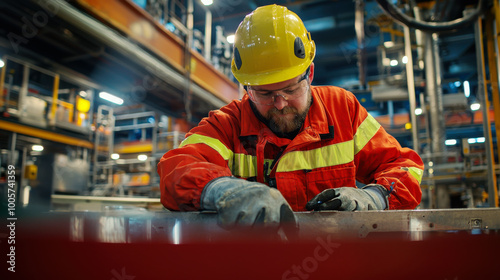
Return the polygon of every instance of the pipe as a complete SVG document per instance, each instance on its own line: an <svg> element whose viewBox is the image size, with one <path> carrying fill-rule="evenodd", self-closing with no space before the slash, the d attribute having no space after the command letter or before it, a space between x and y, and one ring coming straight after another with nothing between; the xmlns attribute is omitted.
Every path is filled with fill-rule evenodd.
<svg viewBox="0 0 500 280"><path fill-rule="evenodd" d="M186 22L187 32L186 37L185 52L184 56L185 60L185 74L184 103L185 106L186 120L191 123L192 117L191 106L192 102L191 85L192 87L191 76L191 50L193 39L193 11L194 9L193 4L193 0L187 0L187 18Z"/></svg>
<svg viewBox="0 0 500 280"><path fill-rule="evenodd" d="M59 89L59 76L57 73L54 77L53 88L53 93L51 109L49 122L50 122L51 125L55 125L56 123L56 117L57 105Z"/></svg>
<svg viewBox="0 0 500 280"><path fill-rule="evenodd" d="M212 28L212 14L210 10L206 8L205 19L205 27L204 48L204 56L206 60L206 61L211 62L211 48Z"/></svg>
<svg viewBox="0 0 500 280"><path fill-rule="evenodd" d="M412 54L410 32L410 28L404 25L404 38L405 54L407 58L406 69L407 85L409 97L410 111L410 117L412 130L412 134L413 148L417 154L419 152L420 148L418 136L418 132L416 116L415 112L416 108L416 97L414 77L413 64L413 59Z"/></svg>
<svg viewBox="0 0 500 280"><path fill-rule="evenodd" d="M356 0L355 7L355 30L357 39L358 49L357 48L358 56L359 80L361 86L365 89L366 83L366 58L365 41L364 18L364 10L365 8L364 1L360 0Z"/></svg>
<svg viewBox="0 0 500 280"><path fill-rule="evenodd" d="M482 22L479 18L474 26L476 49L476 57L478 81L478 87L477 96L479 97L482 110L483 120L483 128L485 140L485 146L487 158L488 170L488 194L489 196L488 201L490 207L498 207L498 202L497 195L498 197L496 172L493 151L491 125L489 115L489 110L488 91L486 87L486 77L484 49L482 31L483 33Z"/></svg>
<svg viewBox="0 0 500 280"><path fill-rule="evenodd" d="M409 27L426 31L435 32L448 31L456 29L462 28L474 22L478 17L484 13L485 0L480 0L476 8L473 12L462 18L447 22L423 22L415 19L408 16L402 12L393 4L388 0L376 0L380 7L393 19L404 25L409 26Z"/></svg>
<svg viewBox="0 0 500 280"><path fill-rule="evenodd" d="M425 47L425 57L424 55L425 63L426 89L427 95L429 98L429 108L431 128L431 153L439 153L444 152L445 148L444 142L445 138L444 129L443 111L441 91L438 87L438 82L436 78L437 74L436 67L436 60L437 58L434 53L434 48L433 46L434 42L431 33L426 33L424 37Z"/></svg>
<svg viewBox="0 0 500 280"><path fill-rule="evenodd" d="M5 80L7 65L7 60L5 55L4 57L3 55L2 60L4 63L4 65L1 70L0 75L0 107L1 109L4 105L4 90ZM5 104L5 111L7 111L8 104Z"/></svg>

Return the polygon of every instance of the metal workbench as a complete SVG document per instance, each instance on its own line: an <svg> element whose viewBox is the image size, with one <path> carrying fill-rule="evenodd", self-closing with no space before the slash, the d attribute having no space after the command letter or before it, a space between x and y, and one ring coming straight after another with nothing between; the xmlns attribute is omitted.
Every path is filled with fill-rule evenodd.
<svg viewBox="0 0 500 280"><path fill-rule="evenodd" d="M500 208L395 211L340 212L300 212L295 214L298 227L285 227L277 232L261 228L225 230L217 225L217 213L205 212L186 212L148 211L142 208L111 206L99 212L53 212L19 217L16 239L19 268L23 277L52 276L56 279L248 279L475 279L500 279L498 264L500 248Z"/></svg>

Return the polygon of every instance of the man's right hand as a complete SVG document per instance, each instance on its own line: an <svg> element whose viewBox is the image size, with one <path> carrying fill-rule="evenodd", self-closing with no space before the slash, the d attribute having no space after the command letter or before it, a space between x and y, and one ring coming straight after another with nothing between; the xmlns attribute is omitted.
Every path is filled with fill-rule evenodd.
<svg viewBox="0 0 500 280"><path fill-rule="evenodd" d="M289 223L295 225L295 217L291 208L287 202L278 190L257 182L252 182L232 177L222 177L212 180L204 189L201 198L201 208L207 210L216 210L218 213L218 223L224 228L228 229L237 226L249 226L260 225L266 228L278 228L281 223Z"/></svg>

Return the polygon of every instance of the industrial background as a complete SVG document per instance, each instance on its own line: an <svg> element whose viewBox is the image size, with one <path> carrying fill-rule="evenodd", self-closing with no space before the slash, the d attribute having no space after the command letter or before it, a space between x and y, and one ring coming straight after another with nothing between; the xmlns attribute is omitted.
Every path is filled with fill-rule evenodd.
<svg viewBox="0 0 500 280"><path fill-rule="evenodd" d="M24 1L0 2L0 49L1 63L0 90L1 166L0 188L6 196L7 166L17 166L19 203L27 207L31 205L48 209L73 207L83 201L74 196L97 197L131 198L154 204L159 196L159 181L155 167L159 159L168 149L175 148L188 130L211 111L243 96L243 92L230 72L232 50L231 37L244 16L259 6L272 3L264 1L220 0L206 6L200 1L126 0ZM336 85L352 91L361 103L403 145L417 150L425 162L422 208L466 208L498 206L496 126L500 125L500 104L498 100L498 72L497 1L398 1L350 1L289 0L273 2L286 6L301 17L317 46L315 85Z"/></svg>
<svg viewBox="0 0 500 280"><path fill-rule="evenodd" d="M388 270L407 279L498 279L499 230L500 226L498 203L499 146L496 131L500 129L499 56L500 11L498 0L276 0L17 0L1 0L0 8L0 218L17 226L0 229L1 254L24 265L24 276L56 275L55 279L132 279L140 274L148 279L165 279L166 275L183 277L167 279L196 279L219 274L215 268L220 268L235 279L294 279L296 264L308 274L298 274L302 280L313 274L333 275L327 267L341 268L335 277L354 279L380 279L371 271ZM380 124L404 146L416 150L426 165L421 185L423 197L418 210L314 213L296 213L302 243L269 243L226 245L234 236L218 228L213 214L169 212L162 207L156 166L162 155L180 144L186 133L210 112L246 94L230 72L234 33L246 14L260 6L274 3L286 6L302 18L317 47L313 85L335 85L350 90ZM186 268L195 251L200 260L198 269ZM21 246L3 250L14 235ZM199 246L186 250L175 245L196 242ZM267 270L248 269L248 262L260 267L275 265ZM325 248L326 259L315 255L318 249ZM363 259L372 248L377 258ZM77 264L87 263L92 269L82 271ZM427 264L436 264L435 270L420 269ZM357 263L364 263L364 269L356 268Z"/></svg>

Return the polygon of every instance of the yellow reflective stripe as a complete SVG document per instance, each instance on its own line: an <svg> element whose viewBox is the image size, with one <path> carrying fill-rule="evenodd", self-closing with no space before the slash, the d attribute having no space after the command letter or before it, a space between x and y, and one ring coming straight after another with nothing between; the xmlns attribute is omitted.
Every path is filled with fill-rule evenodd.
<svg viewBox="0 0 500 280"><path fill-rule="evenodd" d="M217 139L210 137L197 134L193 134L187 138L183 141L182 142L179 147L182 147L189 144L201 144L199 143L205 144L217 151L224 159L224 160L228 160L232 158L233 154L233 152L229 149L221 142Z"/></svg>
<svg viewBox="0 0 500 280"><path fill-rule="evenodd" d="M364 148L364 147L376 133L380 127L381 126L369 113L368 115L358 128L356 133L354 137L354 148L355 154L356 154Z"/></svg>
<svg viewBox="0 0 500 280"><path fill-rule="evenodd" d="M411 175L417 180L420 185L422 178L423 174L423 170L415 167L409 167L407 168L410 174Z"/></svg>
<svg viewBox="0 0 500 280"><path fill-rule="evenodd" d="M255 156L243 154L236 153L234 156L234 165L232 171L233 175L238 176L244 178L257 177L257 157ZM273 160L271 159L264 159L264 163L268 162L268 166L269 168ZM270 169L267 170L266 172Z"/></svg>
<svg viewBox="0 0 500 280"><path fill-rule="evenodd" d="M256 168L257 162L257 158L258 157L249 155L241 154L238 153L234 155L234 167L232 171L233 175L241 177L246 178L257 176L257 172Z"/></svg>
<svg viewBox="0 0 500 280"><path fill-rule="evenodd" d="M255 156L238 153L234 153L223 144L217 139L210 137L197 134L193 134L180 143L180 147L190 144L205 144L217 151L224 159L228 161L228 165L233 175L244 178L257 177L257 171L256 167L257 163L257 159ZM264 162L268 162L268 167L272 163L273 159L265 159Z"/></svg>
<svg viewBox="0 0 500 280"><path fill-rule="evenodd" d="M301 170L309 170L348 163L354 160L354 140L330 145L312 150L304 151L296 151L285 154L278 163L277 172L281 172Z"/></svg>

